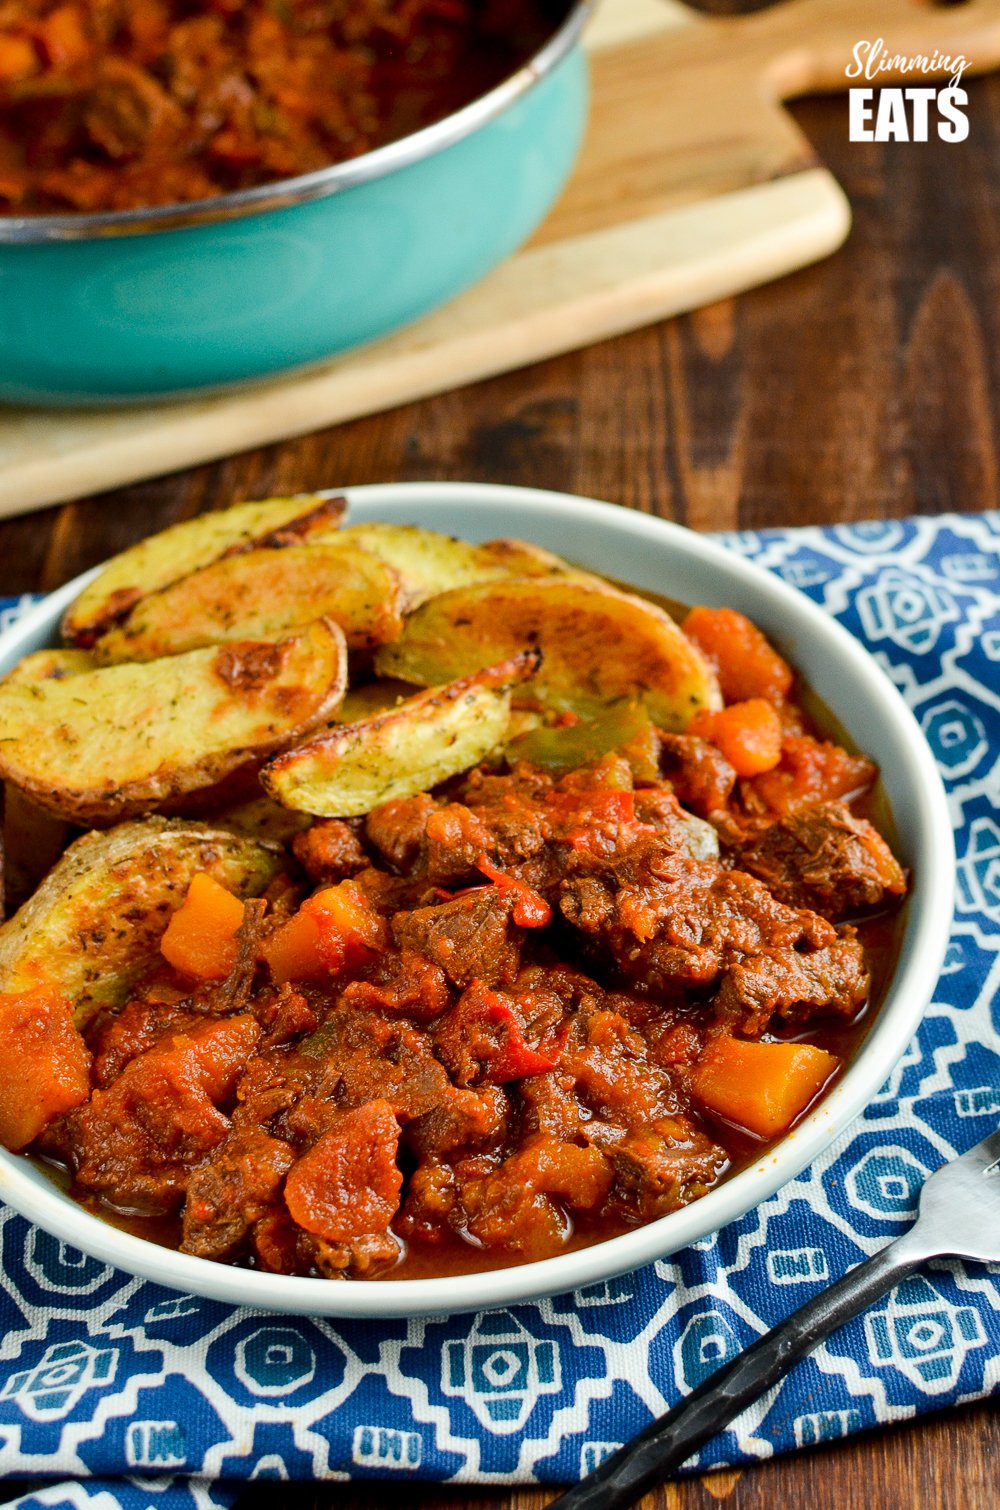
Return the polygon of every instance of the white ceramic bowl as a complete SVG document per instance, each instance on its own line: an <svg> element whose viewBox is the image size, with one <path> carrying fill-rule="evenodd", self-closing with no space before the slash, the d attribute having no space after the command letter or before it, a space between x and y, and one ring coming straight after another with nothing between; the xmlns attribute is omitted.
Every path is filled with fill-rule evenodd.
<svg viewBox="0 0 1000 1510"><path fill-rule="evenodd" d="M351 519L415 523L476 541L501 534L526 538L614 578L691 603L733 606L743 611L775 641L880 768L897 826L902 860L914 873L898 967L880 1011L850 1069L819 1106L765 1157L690 1206L619 1237L563 1256L485 1273L426 1280L337 1282L248 1271L174 1252L121 1232L85 1211L28 1161L0 1150L0 1198L58 1238L116 1267L187 1292L262 1309L329 1316L390 1317L490 1308L590 1284L665 1256L719 1229L767 1198L830 1145L880 1088L916 1029L940 971L953 907L954 847L942 783L919 728L894 687L863 648L831 618L788 585L709 540L674 525L622 508L554 493L481 484L375 485L347 490ZM28 652L55 642L61 614L88 578L81 577L50 596L0 639L0 674Z"/></svg>

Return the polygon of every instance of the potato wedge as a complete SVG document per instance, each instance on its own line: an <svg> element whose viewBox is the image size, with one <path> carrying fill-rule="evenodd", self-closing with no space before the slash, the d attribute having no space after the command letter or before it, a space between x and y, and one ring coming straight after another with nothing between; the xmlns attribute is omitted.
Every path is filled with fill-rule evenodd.
<svg viewBox="0 0 1000 1510"><path fill-rule="evenodd" d="M528 577L548 577L554 575L569 575L578 578L595 581L601 580L573 565L561 557L536 544L509 537L499 537L482 543L477 548L482 565L497 568L505 576Z"/></svg>
<svg viewBox="0 0 1000 1510"><path fill-rule="evenodd" d="M373 649L401 633L404 599L398 576L391 568L359 548L334 543L251 551L222 558L140 602L124 621L96 643L94 654L103 665L158 659L238 638L262 638L289 632L324 616L341 626L350 649Z"/></svg>
<svg viewBox="0 0 1000 1510"><path fill-rule="evenodd" d="M50 648L31 653L22 658L0 681L0 685L25 684L52 679L62 680L85 671L96 669L98 663L90 651L76 648Z"/></svg>
<svg viewBox="0 0 1000 1510"><path fill-rule="evenodd" d="M541 548L510 540L498 540L476 545L416 526L375 522L346 526L340 538L361 547L394 569L399 574L410 611L430 597L454 588L492 580L511 575L548 575L571 570L567 563Z"/></svg>
<svg viewBox="0 0 1000 1510"><path fill-rule="evenodd" d="M157 533L111 559L68 609L61 625L67 643L87 647L145 597L232 551L301 542L315 533L335 530L344 512L346 501L307 494L239 504L224 510L207 513Z"/></svg>
<svg viewBox="0 0 1000 1510"><path fill-rule="evenodd" d="M79 1026L100 1007L118 1005L155 958L159 940L173 911L181 905L193 874L204 870L229 890L244 897L262 893L282 864L281 848L211 826L154 818L123 824L105 833L90 832L72 843L29 901L0 930L0 992L22 991L41 984L52 985L73 1002Z"/></svg>
<svg viewBox="0 0 1000 1510"><path fill-rule="evenodd" d="M397 706L406 699L423 690L414 684L394 679L378 679L349 687L343 701L334 714L333 721L337 724L359 723Z"/></svg>
<svg viewBox="0 0 1000 1510"><path fill-rule="evenodd" d="M682 731L698 708L722 706L715 676L701 655L664 611L646 601L594 581L555 577L529 580L511 579L450 591L426 602L408 619L402 638L376 653L377 674L436 685L470 673L534 645L541 649L544 661L532 687L547 705L591 714L620 697L644 702L655 724L669 731Z"/></svg>
<svg viewBox="0 0 1000 1510"><path fill-rule="evenodd" d="M446 686L431 688L368 720L331 730L271 761L260 773L261 782L275 799L290 808L320 816L356 817L391 799L414 795L475 765L506 738L511 687L535 675L541 658L529 650Z"/></svg>
<svg viewBox="0 0 1000 1510"><path fill-rule="evenodd" d="M0 776L20 788L47 811L81 824L105 826L213 784L240 768L288 747L329 719L344 694L347 650L340 629L320 620L299 634L279 641L240 641L155 662L104 668L65 680L0 686Z"/></svg>
<svg viewBox="0 0 1000 1510"><path fill-rule="evenodd" d="M215 812L213 819L219 826L267 843L286 844L309 825L309 817L284 807L260 792L258 783L258 795L242 803Z"/></svg>

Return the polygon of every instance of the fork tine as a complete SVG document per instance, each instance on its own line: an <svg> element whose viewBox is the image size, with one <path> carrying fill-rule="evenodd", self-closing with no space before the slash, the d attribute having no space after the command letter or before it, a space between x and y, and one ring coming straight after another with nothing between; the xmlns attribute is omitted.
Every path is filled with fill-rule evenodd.
<svg viewBox="0 0 1000 1510"><path fill-rule="evenodd" d="M1000 1159L1000 1128L961 1156L961 1161L975 1163L985 1168Z"/></svg>

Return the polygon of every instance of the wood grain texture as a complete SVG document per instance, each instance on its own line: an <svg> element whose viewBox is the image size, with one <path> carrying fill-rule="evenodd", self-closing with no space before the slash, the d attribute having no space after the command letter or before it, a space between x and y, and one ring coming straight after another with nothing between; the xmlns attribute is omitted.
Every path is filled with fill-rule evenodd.
<svg viewBox="0 0 1000 1510"><path fill-rule="evenodd" d="M774 285L678 319L452 393L183 473L0 525L0 592L49 588L152 530L210 507L272 491L397 479L472 479L537 485L605 497L704 529L845 521L876 516L1000 507L997 451L1000 417L1000 78L969 83L971 137L963 146L851 146L843 100L811 100L795 108L796 120L849 191L856 225L851 241L835 258ZM992 1510L1000 1474L1000 1411L986 1403L726 1475L670 1485L647 1498L642 1510L803 1510ZM549 1491L490 1492L368 1484L317 1488L269 1485L246 1496L247 1510L543 1510Z"/></svg>
<svg viewBox="0 0 1000 1510"><path fill-rule="evenodd" d="M252 440L283 438L509 369L734 294L827 255L842 242L850 223L844 196L780 101L811 89L842 89L855 40L879 34L889 56L965 52L974 71L1000 64L1000 6L996 0L968 0L945 11L926 0L793 0L772 10L728 18L697 16L674 0L604 0L587 38L593 66L593 110L582 154L565 193L531 242L473 288L409 328L309 372L216 399L106 411L33 412L10 409L0 412L0 516L238 449Z"/></svg>

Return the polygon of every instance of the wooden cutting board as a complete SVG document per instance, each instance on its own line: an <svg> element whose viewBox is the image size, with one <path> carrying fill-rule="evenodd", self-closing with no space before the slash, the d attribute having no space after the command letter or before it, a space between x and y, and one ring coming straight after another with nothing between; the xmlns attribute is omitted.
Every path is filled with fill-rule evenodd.
<svg viewBox="0 0 1000 1510"><path fill-rule="evenodd" d="M855 42L883 37L888 55L964 53L973 72L1000 66L1000 0L972 0L946 7L923 0L798 0L742 17L705 18L670 0L604 0L586 39L593 66L593 111L580 161L562 198L530 243L470 291L402 332L301 374L215 398L101 411L0 409L0 516L14 514L223 456L477 380L729 296L834 252L847 235L851 218L845 197L782 107L781 101L809 92L843 90Z"/></svg>

